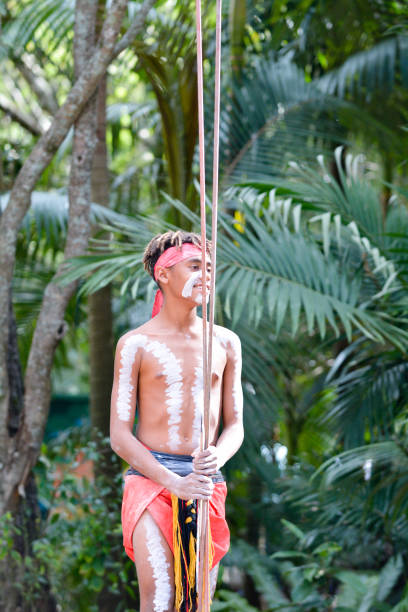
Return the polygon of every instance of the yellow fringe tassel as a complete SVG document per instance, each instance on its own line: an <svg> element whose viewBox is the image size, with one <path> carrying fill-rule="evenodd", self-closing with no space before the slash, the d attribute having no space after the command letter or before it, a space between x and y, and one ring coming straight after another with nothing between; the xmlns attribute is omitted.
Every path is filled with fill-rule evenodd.
<svg viewBox="0 0 408 612"><path fill-rule="evenodd" d="M174 565L175 591L175 610L180 611L183 601L187 610L194 609L194 602L190 601L184 602L183 581L183 567L186 568L189 590L190 592L188 596L190 598L192 589L193 591L196 581L196 565L197 561L196 540L192 532L190 535L188 545L188 552L189 562L187 568L187 551L183 550L182 534L179 519L179 499L172 493L173 535ZM209 570L212 567L215 551L210 528L210 523L208 520L209 554ZM192 521L191 517L186 517L186 524ZM192 505L192 499L185 503L188 506ZM190 511L195 514L194 507Z"/></svg>
<svg viewBox="0 0 408 612"><path fill-rule="evenodd" d="M183 600L182 575L181 570L181 537L180 528L178 520L178 498L172 494L171 497L172 501L173 521L173 537L174 559L175 594L175 606L176 610L179 610Z"/></svg>
<svg viewBox="0 0 408 612"><path fill-rule="evenodd" d="M194 534L190 534L189 549L190 558L189 573L188 571L189 578L189 582L191 585L195 585L196 575L196 541L193 535ZM194 562L191 561L194 560Z"/></svg>
<svg viewBox="0 0 408 612"><path fill-rule="evenodd" d="M175 586L175 609L179 611L184 599L182 573L182 564L187 565L186 553L183 549L181 531L179 521L179 511L178 498L172 494L173 530L174 568ZM189 585L189 590L194 589L196 578L196 540L191 532L190 534L188 552L189 550L189 561L187 569L187 573ZM188 609L192 609L192 601L187 601ZM186 524L192 521L191 517L187 517ZM188 506L192 504L192 499L185 504Z"/></svg>

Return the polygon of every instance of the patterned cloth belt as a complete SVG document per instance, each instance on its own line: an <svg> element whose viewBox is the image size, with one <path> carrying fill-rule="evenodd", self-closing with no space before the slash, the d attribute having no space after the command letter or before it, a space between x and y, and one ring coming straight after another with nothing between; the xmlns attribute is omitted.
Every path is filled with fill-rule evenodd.
<svg viewBox="0 0 408 612"><path fill-rule="evenodd" d="M180 476L186 476L193 472L193 457L189 455L172 454L150 450L151 453L161 465ZM214 483L224 482L224 478L220 470L211 476ZM145 476L134 468L130 466L125 475L130 475Z"/></svg>

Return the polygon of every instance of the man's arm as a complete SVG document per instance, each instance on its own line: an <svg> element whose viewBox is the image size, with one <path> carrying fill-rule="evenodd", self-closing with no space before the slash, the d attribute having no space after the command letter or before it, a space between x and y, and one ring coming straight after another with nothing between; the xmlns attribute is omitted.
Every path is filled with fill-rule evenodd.
<svg viewBox="0 0 408 612"><path fill-rule="evenodd" d="M163 486L182 499L207 499L211 496L213 485L211 480L204 475L192 474L186 477L181 477L162 466L132 433L135 416L137 393L137 387L142 355L144 336L130 332L119 339L116 349L114 371L114 377L111 400L110 438L112 450L130 465L134 467L145 476Z"/></svg>
<svg viewBox="0 0 408 612"><path fill-rule="evenodd" d="M227 334L225 342L227 353L227 360L223 377L222 415L223 421L223 430L215 445L201 452L195 452L194 467L196 473L209 475L214 473L219 469L235 454L242 444L244 436L243 423L243 397L241 379L242 362L240 341L237 335L229 330L224 330Z"/></svg>

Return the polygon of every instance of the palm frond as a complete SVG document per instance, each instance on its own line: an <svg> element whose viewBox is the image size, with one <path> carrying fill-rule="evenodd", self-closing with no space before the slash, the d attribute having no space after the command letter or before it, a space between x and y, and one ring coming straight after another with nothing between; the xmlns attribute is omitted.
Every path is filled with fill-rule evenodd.
<svg viewBox="0 0 408 612"><path fill-rule="evenodd" d="M330 150L334 143L345 142L343 129L329 118L329 113L339 107L339 101L332 97L322 95L322 91L313 83L306 82L303 71L286 59L277 62L267 59L258 59L251 67L251 71L244 75L240 86L235 84L226 108L222 109L220 125L220 164L223 187L245 180L261 180L267 176L285 174L288 161L294 158L306 162L315 158L318 151ZM212 145L209 138L207 150L209 160L212 153Z"/></svg>
<svg viewBox="0 0 408 612"><path fill-rule="evenodd" d="M346 157L346 170L343 169L342 157L342 147L337 147L335 151L335 163L339 178L338 182L327 169L324 156L320 155L317 157L320 167L320 172L312 166L303 165L292 161L291 165L295 172L293 180L273 180L259 184L251 181L250 185L264 192L277 187L293 197L310 206L314 211L328 211L334 214L340 214L344 224L354 222L358 228L360 233L372 240L376 244L380 240L384 230L382 220L378 194L374 187L361 175L361 157L353 157L350 153Z"/></svg>
<svg viewBox="0 0 408 612"><path fill-rule="evenodd" d="M326 93L343 97L348 94L370 98L375 90L389 91L393 88L398 74L403 87L408 87L408 35L401 34L381 41L370 49L355 54L350 57L337 69L328 73L319 79L319 87Z"/></svg>
<svg viewBox="0 0 408 612"><path fill-rule="evenodd" d="M323 417L323 421L329 424L332 431L344 439L345 448L361 445L370 431L370 437L387 437L392 436L396 417L405 408L408 385L408 365L399 352L377 350L373 352L372 347L367 346L360 338L338 354L327 376L326 385L333 387L335 395L332 405Z"/></svg>
<svg viewBox="0 0 408 612"><path fill-rule="evenodd" d="M72 0L33 0L25 5L15 18L6 25L3 31L1 49L2 47L3 53L11 51L15 54L21 54L30 40L38 39L42 36L46 35L49 43L54 49L63 40L66 42L67 33L73 30L74 20L74 12L75 2Z"/></svg>
<svg viewBox="0 0 408 612"><path fill-rule="evenodd" d="M240 567L244 567L252 578L258 591L263 595L270 608L274 610L276 605L279 605L279 609L283 612L289 612L290 608L290 602L271 571L276 563L243 541L238 541L230 554L231 559L236 566Z"/></svg>
<svg viewBox="0 0 408 612"><path fill-rule="evenodd" d="M357 476L363 482L370 479L366 470L370 473L376 469L385 467L393 469L394 473L403 474L408 477L408 455L402 448L393 441L385 441L371 444L355 448L344 452L331 458L322 465L316 472L315 477L322 476L322 485L327 487L341 480L353 476Z"/></svg>
<svg viewBox="0 0 408 612"><path fill-rule="evenodd" d="M388 268L388 277L398 274L403 278L406 274L406 265L408 261L406 236L408 232L408 212L405 206L394 197L384 224L378 192L364 175L361 158L347 154L345 161L345 170L342 161L342 150L339 146L335 152L335 162L339 178L338 182L327 169L324 158L319 156L320 172L312 167L292 163L296 175L290 180L277 178L263 183L250 182L247 187L262 193L274 194L276 188L290 198L294 204L301 203L302 209L308 209L318 214L311 220L320 220L322 224L322 238L328 245L330 238L329 233L331 224L334 233L340 242L340 224L346 225L353 234L353 240L371 259L369 266L373 272Z"/></svg>
<svg viewBox="0 0 408 612"><path fill-rule="evenodd" d="M310 234L289 232L287 227L275 223L265 214L264 219L257 218L249 209L245 209L245 233L240 232L222 222L224 228L230 239L229 243L220 241L219 250L220 272L218 286L224 296L226 308L233 304L233 321L238 320L245 309L245 315L254 323L262 312L273 320L278 333L287 312L291 317L293 334L297 331L299 324L299 311L303 310L306 316L307 328L310 334L316 324L322 337L325 337L327 323L338 336L340 323L350 339L353 326L372 339L381 337L381 327L389 341L397 341L401 348L405 345L396 338L401 331L391 319L379 311L370 310L361 301L361 291L362 273L350 267L348 272L343 263L341 269L337 259L323 254Z"/></svg>
<svg viewBox="0 0 408 612"><path fill-rule="evenodd" d="M408 211L406 207L401 205L395 196L389 204L385 228L386 233L387 247L393 258L405 282L408 280ZM395 190L408 202L408 190L396 186Z"/></svg>
<svg viewBox="0 0 408 612"><path fill-rule="evenodd" d="M33 191L31 205L24 218L20 231L20 235L28 245L33 240L38 247L42 240L47 251L61 252L67 229L69 204L67 195L58 191L52 192ZM90 209L91 224L101 226L115 223L128 224L128 218L108 208L92 202ZM0 211L4 210L8 203L9 193L0 195ZM37 252L31 244L31 251L25 254L33 257Z"/></svg>

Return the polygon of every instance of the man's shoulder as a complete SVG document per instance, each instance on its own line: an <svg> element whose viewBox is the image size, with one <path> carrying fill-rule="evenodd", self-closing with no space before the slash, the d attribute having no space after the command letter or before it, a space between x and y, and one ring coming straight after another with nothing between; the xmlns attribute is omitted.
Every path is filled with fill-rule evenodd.
<svg viewBox="0 0 408 612"><path fill-rule="evenodd" d="M214 334L217 339L223 344L228 344L233 346L231 347L240 347L240 341L239 337L236 333L229 329L225 327L218 325L214 325Z"/></svg>
<svg viewBox="0 0 408 612"><path fill-rule="evenodd" d="M142 346L144 342L148 341L149 337L153 330L152 329L151 321L149 321L134 329L130 330L121 336L118 341L118 346L133 344L139 344Z"/></svg>

